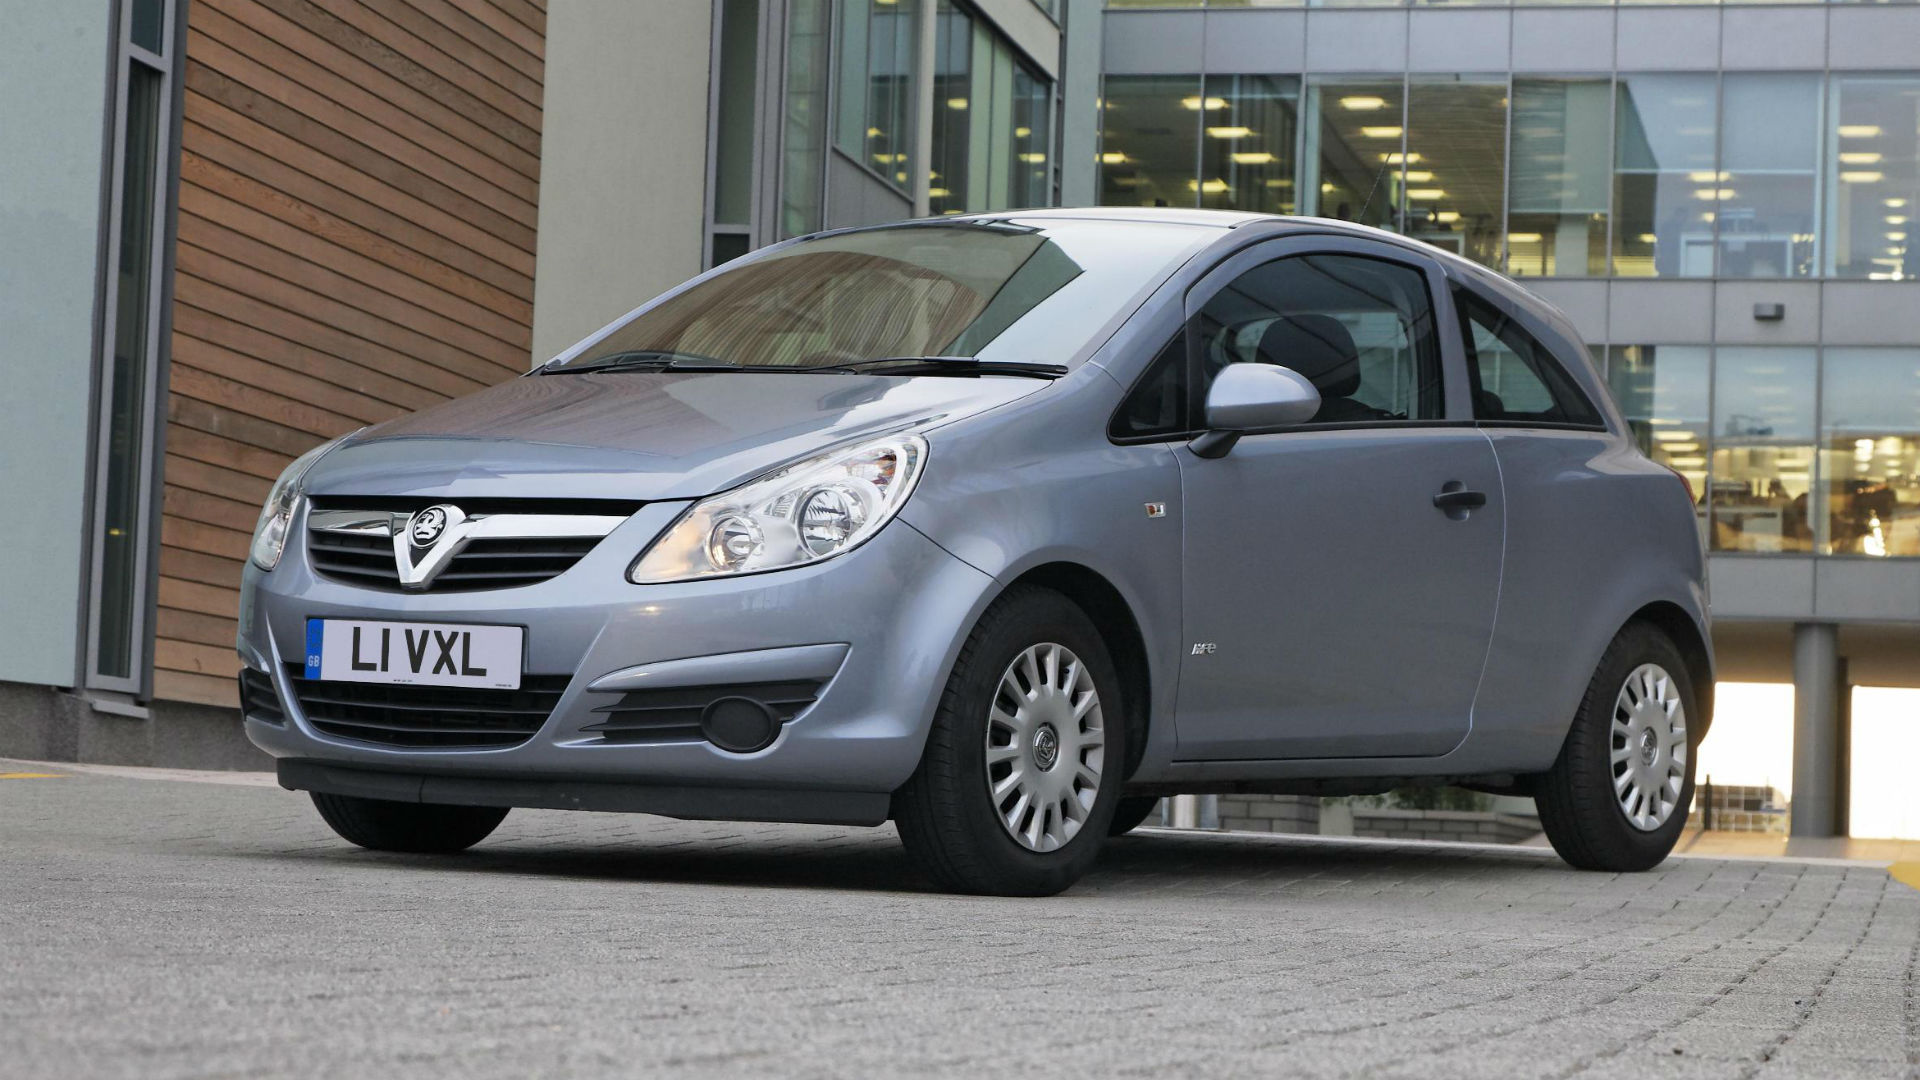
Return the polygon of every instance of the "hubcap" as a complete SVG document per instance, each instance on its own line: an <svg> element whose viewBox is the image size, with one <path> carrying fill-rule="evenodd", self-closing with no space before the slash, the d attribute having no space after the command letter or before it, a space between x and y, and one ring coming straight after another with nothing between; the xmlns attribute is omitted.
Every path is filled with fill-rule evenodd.
<svg viewBox="0 0 1920 1080"><path fill-rule="evenodd" d="M1637 829L1653 832L1667 822L1678 806L1687 773L1688 737L1685 712L1673 677L1658 664L1643 664L1630 673L1616 698L1611 719L1610 764L1618 804L1629 822Z"/></svg>
<svg viewBox="0 0 1920 1080"><path fill-rule="evenodd" d="M997 814L1009 835L1029 850L1044 852L1058 849L1070 841L1083 826L1096 801L1104 758L1103 711L1091 676L1074 652L1055 643L1040 643L1020 652L1004 672L989 709L985 746L988 790Z"/></svg>

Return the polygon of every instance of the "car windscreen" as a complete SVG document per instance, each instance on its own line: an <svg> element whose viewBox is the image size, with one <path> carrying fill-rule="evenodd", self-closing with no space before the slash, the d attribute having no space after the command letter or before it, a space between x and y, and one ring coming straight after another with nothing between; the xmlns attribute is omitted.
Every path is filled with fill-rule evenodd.
<svg viewBox="0 0 1920 1080"><path fill-rule="evenodd" d="M924 223L824 234L750 256L636 313L551 370L582 367L625 354L662 354L751 367L813 368L911 356L972 356L987 360L1066 364L1076 362L1165 278L1218 232L1207 226L1050 219L1043 223L999 222Z"/></svg>

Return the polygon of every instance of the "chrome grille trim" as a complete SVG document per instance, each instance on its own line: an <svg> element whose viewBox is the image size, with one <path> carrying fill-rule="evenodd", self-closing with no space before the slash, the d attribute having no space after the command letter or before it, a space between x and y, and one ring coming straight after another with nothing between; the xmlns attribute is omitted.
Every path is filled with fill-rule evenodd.
<svg viewBox="0 0 1920 1080"><path fill-rule="evenodd" d="M410 557L408 524L413 512L387 509L315 508L308 511L306 524L308 561L316 574L353 585L387 591L455 591L509 588L541 583L567 571L628 518L618 514L478 513L464 519L458 536L451 535L434 546L432 571L417 585L406 584L401 565ZM422 499L420 506L438 505Z"/></svg>

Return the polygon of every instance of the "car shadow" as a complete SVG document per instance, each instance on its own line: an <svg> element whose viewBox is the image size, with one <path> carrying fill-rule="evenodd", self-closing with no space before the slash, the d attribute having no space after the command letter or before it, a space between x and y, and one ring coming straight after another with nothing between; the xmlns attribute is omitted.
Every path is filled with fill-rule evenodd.
<svg viewBox="0 0 1920 1080"><path fill-rule="evenodd" d="M508 835L456 855L413 855L364 851L341 841L280 851L233 852L247 857L410 869L425 873L516 875L606 881L910 893L942 892L911 865L891 827L867 830L796 826L750 826L738 833L708 825L703 835L650 837L644 827L610 840L603 834L586 843L568 837ZM1498 849L1473 845L1382 843L1279 834L1183 832L1147 830L1109 841L1098 863L1073 893L1117 894L1177 887L1208 889L1247 881L1298 878L1334 882L1364 876L1416 876L1431 886L1507 868L1518 874L1566 867L1548 852L1527 848Z"/></svg>

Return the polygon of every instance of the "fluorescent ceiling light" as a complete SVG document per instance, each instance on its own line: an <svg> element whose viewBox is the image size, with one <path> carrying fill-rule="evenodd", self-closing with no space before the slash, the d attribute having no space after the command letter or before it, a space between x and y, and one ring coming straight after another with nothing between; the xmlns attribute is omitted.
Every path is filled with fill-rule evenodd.
<svg viewBox="0 0 1920 1080"><path fill-rule="evenodd" d="M1252 129L1244 126L1217 126L1206 128L1207 134L1211 137L1223 139L1236 139L1250 136L1254 133Z"/></svg>
<svg viewBox="0 0 1920 1080"><path fill-rule="evenodd" d="M1435 212L1433 216L1435 221L1442 223L1450 223L1457 222L1461 216L1459 211L1446 210Z"/></svg>
<svg viewBox="0 0 1920 1080"><path fill-rule="evenodd" d="M1369 111L1384 108L1387 103L1383 97L1364 95L1358 95L1339 98L1342 108L1357 111Z"/></svg>
<svg viewBox="0 0 1920 1080"><path fill-rule="evenodd" d="M1257 152L1234 152L1229 155L1231 159L1235 164L1252 165L1269 164L1276 160L1276 156L1269 152L1261 151Z"/></svg>
<svg viewBox="0 0 1920 1080"><path fill-rule="evenodd" d="M1841 138L1863 138L1879 136L1882 132L1881 126L1875 125L1859 124L1847 125L1843 124L1838 127L1837 132Z"/></svg>
<svg viewBox="0 0 1920 1080"><path fill-rule="evenodd" d="M1509 233L1509 240L1514 243L1525 244L1533 244L1538 243L1543 239L1542 234L1530 232Z"/></svg>
<svg viewBox="0 0 1920 1080"><path fill-rule="evenodd" d="M954 110L966 110L968 106L968 99L963 97L948 98L946 103L948 108Z"/></svg>
<svg viewBox="0 0 1920 1080"><path fill-rule="evenodd" d="M1397 152L1379 154L1379 158L1383 163L1392 164L1410 164L1417 163L1423 160L1422 155L1417 152L1409 152L1404 154Z"/></svg>
<svg viewBox="0 0 1920 1080"><path fill-rule="evenodd" d="M1099 159L1102 164L1113 165L1124 164L1128 160L1126 156L1123 152L1105 152L1099 155Z"/></svg>
<svg viewBox="0 0 1920 1080"><path fill-rule="evenodd" d="M1403 133L1403 128L1399 126L1363 126L1359 129L1363 136L1369 138L1399 138Z"/></svg>
<svg viewBox="0 0 1920 1080"><path fill-rule="evenodd" d="M1843 171L1838 175L1841 181L1849 183L1868 184L1877 183L1884 179L1884 174L1879 171Z"/></svg>
<svg viewBox="0 0 1920 1080"><path fill-rule="evenodd" d="M1195 180L1188 180L1188 189L1210 194L1219 194L1230 190L1229 185L1222 179L1211 179L1203 182Z"/></svg>
<svg viewBox="0 0 1920 1080"><path fill-rule="evenodd" d="M1865 165L1876 164L1882 160L1883 155L1877 152L1842 152L1837 155L1840 162L1851 165Z"/></svg>
<svg viewBox="0 0 1920 1080"><path fill-rule="evenodd" d="M1407 190L1406 194L1409 199L1425 201L1431 201L1443 199L1448 195L1444 189L1436 188L1414 188Z"/></svg>
<svg viewBox="0 0 1920 1080"><path fill-rule="evenodd" d="M1423 170L1416 170L1404 172L1404 179L1409 183L1426 183L1432 181L1434 177L1434 172Z"/></svg>
<svg viewBox="0 0 1920 1080"><path fill-rule="evenodd" d="M1204 98L1196 95L1183 98L1181 103L1184 108L1192 111L1225 109L1228 103L1223 98L1211 96Z"/></svg>

